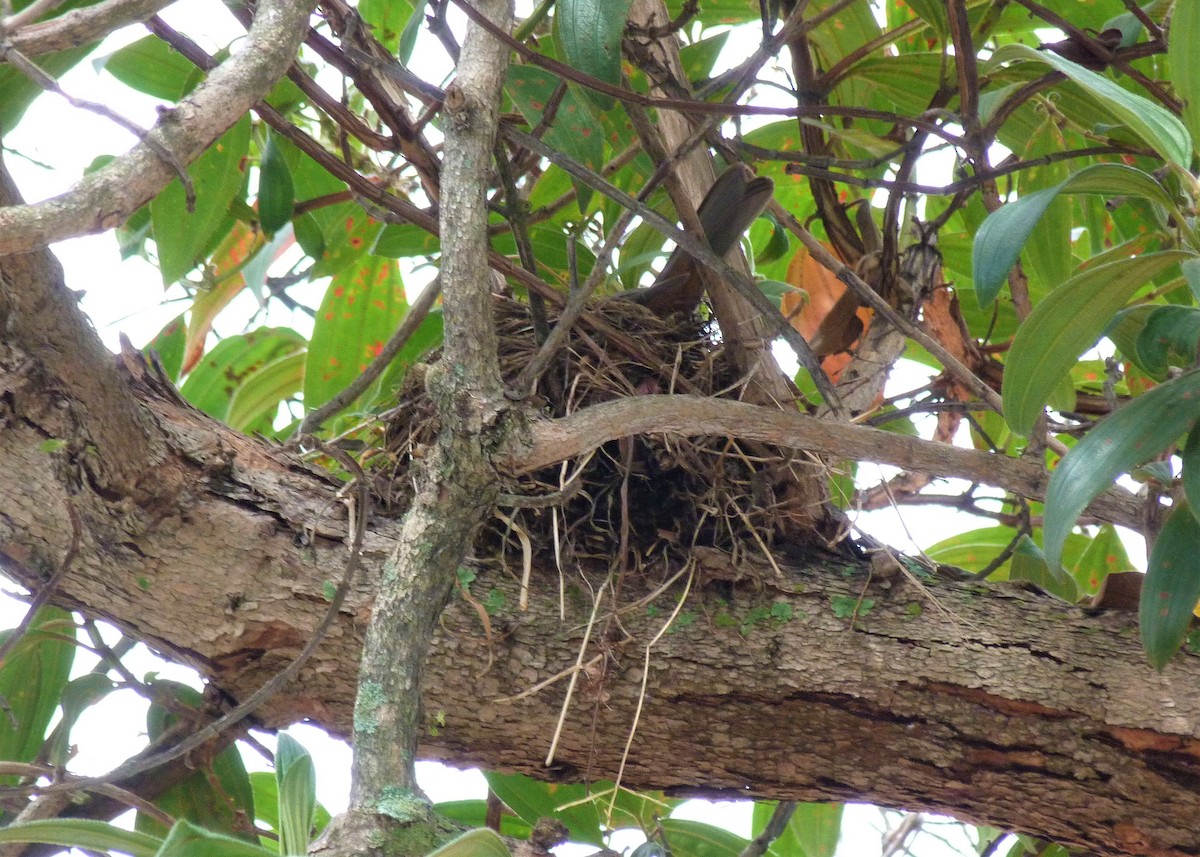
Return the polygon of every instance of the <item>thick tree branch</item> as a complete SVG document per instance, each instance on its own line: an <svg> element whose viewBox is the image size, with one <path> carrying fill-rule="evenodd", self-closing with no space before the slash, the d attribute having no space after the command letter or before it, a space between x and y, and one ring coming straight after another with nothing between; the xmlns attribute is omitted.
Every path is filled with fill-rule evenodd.
<svg viewBox="0 0 1200 857"><path fill-rule="evenodd" d="M262 98L291 65L308 24L312 1L261 0L247 38L239 45L240 49L174 108L164 111L149 135L183 163L190 163ZM174 169L161 158L145 140L135 145L129 152L81 180L68 192L40 203L0 208L0 254L22 253L70 237L103 231L120 224L177 176Z"/></svg>

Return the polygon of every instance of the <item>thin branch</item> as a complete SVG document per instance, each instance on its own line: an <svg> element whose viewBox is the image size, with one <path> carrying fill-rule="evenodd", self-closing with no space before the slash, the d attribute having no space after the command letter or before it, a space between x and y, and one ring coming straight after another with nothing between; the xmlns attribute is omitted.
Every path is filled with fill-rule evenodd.
<svg viewBox="0 0 1200 857"><path fill-rule="evenodd" d="M154 819L169 829L175 823L175 819L151 802L128 790L109 783L97 783L86 786L86 781L52 766L28 763L0 761L0 774L34 779L45 777L63 785L73 787L52 795L45 795L30 803L12 823L17 824L41 818L56 817L70 803L69 796L72 791L88 792L107 797Z"/></svg>
<svg viewBox="0 0 1200 857"><path fill-rule="evenodd" d="M797 413L785 412L729 400L694 396L653 394L608 402L582 409L566 417L532 424L533 443L527 453L502 459L507 470L518 475L585 454L611 440L642 434L712 435L738 437L835 458L877 462L946 478L959 478L996 486L1029 499L1043 500L1050 474L1037 462L977 451L856 425L836 423ZM1141 528L1142 504L1133 493L1114 487L1100 495L1088 508L1095 517L1135 529Z"/></svg>
<svg viewBox="0 0 1200 857"><path fill-rule="evenodd" d="M975 190L987 182L1031 168L1064 161L1106 155L1136 155L1151 154L1147 151L1115 145L1103 145L1050 153L1040 157L1023 160L1012 160L999 166L981 169L972 176L942 185L931 185L895 179L862 177L810 165L812 160L825 160L805 158L804 161L789 163L785 168L786 174L827 179L854 187L869 189L884 189L902 194L919 194L933 196L947 196Z"/></svg>
<svg viewBox="0 0 1200 857"><path fill-rule="evenodd" d="M776 805L769 820L761 833L740 852L739 857L762 857L770 846L786 829L797 807L797 801L780 801Z"/></svg>
<svg viewBox="0 0 1200 857"><path fill-rule="evenodd" d="M195 212L195 190L189 174L174 152L140 126L100 103L75 97L64 90L55 78L11 45L0 42L0 61L6 61L42 89L59 95L75 108L93 113L107 119L132 134L170 166L183 186L188 213Z"/></svg>

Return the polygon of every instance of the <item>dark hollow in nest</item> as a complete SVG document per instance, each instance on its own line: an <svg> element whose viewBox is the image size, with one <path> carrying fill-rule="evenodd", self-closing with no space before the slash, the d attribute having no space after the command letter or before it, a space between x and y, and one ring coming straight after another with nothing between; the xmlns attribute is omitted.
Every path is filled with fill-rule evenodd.
<svg viewBox="0 0 1200 857"><path fill-rule="evenodd" d="M561 557L617 559L620 544L628 545L628 558L646 559L663 550L685 552L697 545L735 553L749 550L760 557L781 540L811 539L812 522L821 516L811 482L823 478L821 465L796 452L727 438L654 435L609 442L584 462L572 461L513 480L503 489L509 494L538 499L561 491L565 499L543 508L501 508L484 537L489 543L519 547L526 538L535 553L552 553L557 539ZM532 401L547 417L559 417L591 405L621 397L659 393L738 397L743 383L724 348L702 321L677 315L664 321L634 302L610 300L593 306L571 333L569 343L539 382ZM400 402L389 425L387 447L396 463L391 484L402 491L408 484L407 468L422 446L432 443L439 428L434 407L423 386L423 373L414 372L400 394ZM527 305L497 296L494 306L502 376L510 384L539 350ZM630 354L604 332L606 325L636 340L638 355Z"/></svg>

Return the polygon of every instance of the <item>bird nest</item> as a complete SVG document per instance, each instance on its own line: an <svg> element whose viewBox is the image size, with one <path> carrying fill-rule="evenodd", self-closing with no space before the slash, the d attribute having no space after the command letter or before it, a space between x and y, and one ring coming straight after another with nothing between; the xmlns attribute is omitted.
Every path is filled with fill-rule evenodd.
<svg viewBox="0 0 1200 857"><path fill-rule="evenodd" d="M685 554L697 546L732 552L770 553L780 541L812 540L814 522L823 519L820 495L811 485L824 479L823 466L795 452L721 436L692 437L645 435L608 442L588 457L546 468L510 481L504 488L505 501L482 535L492 550L552 555L561 563L565 557L641 563L664 552ZM593 307L571 332L569 340L533 391L532 402L546 417L560 417L591 405L623 397L663 392L738 398L744 382L722 345L705 323L678 315L663 320L634 302L611 300ZM394 466L388 482L398 490L394 499L404 504L408 469L422 447L433 442L439 428L436 411L422 383L424 373L412 372L389 423L387 449ZM540 349L527 305L496 297L495 314L502 377L511 384Z"/></svg>

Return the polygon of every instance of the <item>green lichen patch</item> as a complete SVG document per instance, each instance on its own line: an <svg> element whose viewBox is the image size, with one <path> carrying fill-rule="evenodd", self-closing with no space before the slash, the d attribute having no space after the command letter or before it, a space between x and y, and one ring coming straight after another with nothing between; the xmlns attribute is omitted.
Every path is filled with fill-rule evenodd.
<svg viewBox="0 0 1200 857"><path fill-rule="evenodd" d="M354 728L356 733L363 734L373 734L378 728L379 723L378 712L386 701L385 696L380 685L376 682L370 681L365 681L360 685L355 704L354 715Z"/></svg>

